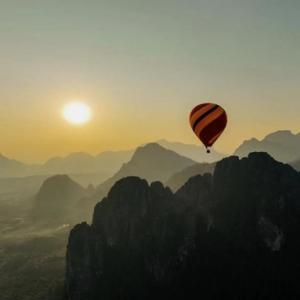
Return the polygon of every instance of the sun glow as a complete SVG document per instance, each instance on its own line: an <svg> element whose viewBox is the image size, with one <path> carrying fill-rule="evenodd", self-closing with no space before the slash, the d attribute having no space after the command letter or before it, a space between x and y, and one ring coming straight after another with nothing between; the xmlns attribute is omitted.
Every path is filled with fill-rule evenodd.
<svg viewBox="0 0 300 300"><path fill-rule="evenodd" d="M91 116L91 112L89 107L86 105L82 103L70 103L64 107L63 112L64 118L70 123L79 125L82 124L86 123L90 120Z"/></svg>

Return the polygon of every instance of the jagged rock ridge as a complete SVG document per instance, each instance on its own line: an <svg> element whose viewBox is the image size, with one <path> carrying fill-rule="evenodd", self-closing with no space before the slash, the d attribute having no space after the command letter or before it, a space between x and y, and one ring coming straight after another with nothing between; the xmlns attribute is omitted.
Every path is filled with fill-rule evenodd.
<svg viewBox="0 0 300 300"><path fill-rule="evenodd" d="M300 245L300 175L289 166L277 162L265 153L254 153L241 160L236 157L230 157L217 163L214 175L207 174L194 176L175 194L158 182L154 182L149 187L146 181L135 177L125 178L116 183L105 199L95 207L92 226L85 223L75 226L70 235L67 256L67 292L69 300L86 299L152 299L156 297L167 299L197 298L214 299L296 299L300 293L298 281L300 261L299 257Z"/></svg>

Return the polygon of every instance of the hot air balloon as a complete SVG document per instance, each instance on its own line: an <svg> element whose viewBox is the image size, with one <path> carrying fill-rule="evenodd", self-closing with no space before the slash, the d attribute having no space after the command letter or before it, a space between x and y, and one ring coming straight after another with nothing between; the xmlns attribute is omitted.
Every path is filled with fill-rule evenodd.
<svg viewBox="0 0 300 300"><path fill-rule="evenodd" d="M205 103L198 105L191 111L190 116L190 124L192 129L196 135L204 145L207 149L207 153L211 153L208 147L211 147L222 134L227 124L227 115L224 109L220 106L216 104L210 103Z"/></svg>

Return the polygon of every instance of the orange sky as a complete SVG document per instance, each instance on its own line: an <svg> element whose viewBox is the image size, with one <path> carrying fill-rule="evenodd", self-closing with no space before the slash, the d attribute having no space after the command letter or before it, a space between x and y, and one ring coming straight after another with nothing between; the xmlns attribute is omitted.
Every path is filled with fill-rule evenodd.
<svg viewBox="0 0 300 300"><path fill-rule="evenodd" d="M29 0L24 3L9 1L2 5L0 15L0 154L26 162L43 162L54 156L65 156L71 152L82 151L94 154L107 150L131 149L141 144L163 138L173 141L200 144L189 127L188 117L190 110L199 103L208 102L218 103L226 109L229 119L228 127L215 146L216 150L231 154L244 140L254 137L261 139L268 133L278 130L289 129L296 133L300 132L299 113L300 109L299 66L300 41L298 37L300 3L293 1L274 1L272 8L261 1L214 0L210 1L144 1L133 0L95 1L39 1ZM92 121L81 126L70 125L62 117L61 110L66 104L78 100L84 102L92 108L93 115Z"/></svg>

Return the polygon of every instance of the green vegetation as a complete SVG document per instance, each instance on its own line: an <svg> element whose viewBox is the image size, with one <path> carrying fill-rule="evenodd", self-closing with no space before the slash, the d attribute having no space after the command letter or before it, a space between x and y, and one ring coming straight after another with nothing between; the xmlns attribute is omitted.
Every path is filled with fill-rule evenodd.
<svg viewBox="0 0 300 300"><path fill-rule="evenodd" d="M64 290L65 270L65 256L69 230L67 226L58 228L48 229L43 229L28 220L28 213L31 207L26 199L20 198L15 198L7 199L0 196L0 300L58 300L62 299Z"/></svg>
<svg viewBox="0 0 300 300"><path fill-rule="evenodd" d="M65 255L67 240L67 231L65 233L55 237L40 237L23 239L22 241L0 240L0 290L1 300L24 300L47 299L62 299L63 295L65 272Z"/></svg>

